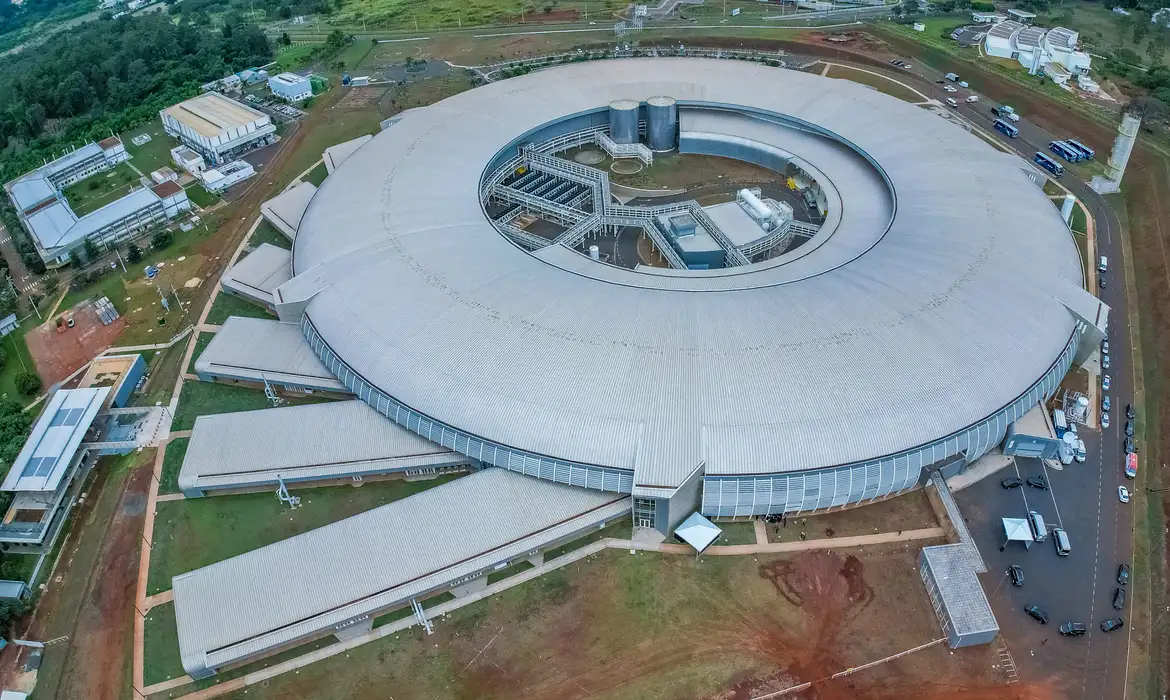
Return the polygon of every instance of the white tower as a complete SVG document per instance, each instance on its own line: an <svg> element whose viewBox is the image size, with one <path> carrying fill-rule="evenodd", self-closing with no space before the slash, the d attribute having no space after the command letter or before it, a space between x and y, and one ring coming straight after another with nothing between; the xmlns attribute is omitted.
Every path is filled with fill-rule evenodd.
<svg viewBox="0 0 1170 700"><path fill-rule="evenodd" d="M1108 162L1105 176L1094 176L1091 185L1096 192L1103 193L1115 193L1119 191L1122 178L1137 137L1141 121L1139 116L1125 114L1118 129L1118 135L1115 140L1110 158Z"/></svg>

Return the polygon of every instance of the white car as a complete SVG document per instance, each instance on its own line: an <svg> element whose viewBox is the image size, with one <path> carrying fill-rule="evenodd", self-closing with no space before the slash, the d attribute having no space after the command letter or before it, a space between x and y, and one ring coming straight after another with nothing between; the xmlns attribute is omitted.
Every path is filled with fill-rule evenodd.
<svg viewBox="0 0 1170 700"><path fill-rule="evenodd" d="M1006 115L1009 120L1013 122L1019 122L1020 118L1018 114L1011 112Z"/></svg>
<svg viewBox="0 0 1170 700"><path fill-rule="evenodd" d="M1102 429L1107 429L1110 424L1110 418L1108 412L1103 412L1101 416L1101 425Z"/></svg>
<svg viewBox="0 0 1170 700"><path fill-rule="evenodd" d="M1107 354L1109 353L1109 344L1108 340L1103 340L1102 343L1102 353Z"/></svg>
<svg viewBox="0 0 1170 700"><path fill-rule="evenodd" d="M1106 374L1102 376L1102 390L1109 390L1111 383L1111 379L1110 375Z"/></svg>
<svg viewBox="0 0 1170 700"><path fill-rule="evenodd" d="M973 95L969 96L965 99L966 104L967 103L975 103L979 100L978 96Z"/></svg>
<svg viewBox="0 0 1170 700"><path fill-rule="evenodd" d="M1130 495L1128 490L1126 486L1122 485L1118 487L1118 495L1120 503L1128 503L1130 500Z"/></svg>
<svg viewBox="0 0 1170 700"><path fill-rule="evenodd" d="M969 84L965 81L959 81L959 86L963 88L968 88Z"/></svg>
<svg viewBox="0 0 1170 700"><path fill-rule="evenodd" d="M947 85L943 87L944 91L948 92L949 93L957 93L959 89L955 87L950 85Z"/></svg>
<svg viewBox="0 0 1170 700"><path fill-rule="evenodd" d="M946 104L952 108L957 108L958 106L958 102L953 98L947 98L946 100Z"/></svg>
<svg viewBox="0 0 1170 700"><path fill-rule="evenodd" d="M1103 369L1110 369L1111 365L1110 357L1107 353L1101 356L1101 365Z"/></svg>

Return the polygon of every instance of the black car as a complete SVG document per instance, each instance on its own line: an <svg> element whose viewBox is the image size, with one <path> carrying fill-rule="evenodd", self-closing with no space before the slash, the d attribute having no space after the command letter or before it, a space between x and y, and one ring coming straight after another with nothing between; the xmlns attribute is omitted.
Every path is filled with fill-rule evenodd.
<svg viewBox="0 0 1170 700"><path fill-rule="evenodd" d="M1029 477L1025 482L1031 487L1043 490L1049 490L1049 485L1043 477Z"/></svg>
<svg viewBox="0 0 1170 700"><path fill-rule="evenodd" d="M1128 565L1123 563L1119 565L1117 575L1117 583L1123 586L1128 584L1130 574L1130 570Z"/></svg>
<svg viewBox="0 0 1170 700"><path fill-rule="evenodd" d="M1011 477L1001 480L1001 486L1005 489L1017 488L1022 486L1023 482L1020 478L1016 477Z"/></svg>
<svg viewBox="0 0 1170 700"><path fill-rule="evenodd" d="M1118 618L1111 618L1106 620L1101 623L1100 627L1103 632L1110 632L1122 628L1124 625L1122 618L1116 617Z"/></svg>
<svg viewBox="0 0 1170 700"><path fill-rule="evenodd" d="M1107 279L1103 276L1102 275L1099 279L1099 287L1103 289L1107 288Z"/></svg>
<svg viewBox="0 0 1170 700"><path fill-rule="evenodd" d="M1136 413L1132 405L1133 404L1127 404L1126 409L1126 414L1127 418L1132 420L1136 417Z"/></svg>
<svg viewBox="0 0 1170 700"><path fill-rule="evenodd" d="M1121 610L1125 608L1126 594L1126 588L1119 587L1115 589L1112 601L1112 607L1117 610Z"/></svg>
<svg viewBox="0 0 1170 700"><path fill-rule="evenodd" d="M1125 427L1125 434L1128 436L1133 436L1134 432L1134 422L1131 420L1127 420Z"/></svg>
<svg viewBox="0 0 1170 700"><path fill-rule="evenodd" d="M1013 585L1019 587L1023 585L1024 581L1024 573L1022 567L1013 564L1009 568L1008 572Z"/></svg>
<svg viewBox="0 0 1170 700"><path fill-rule="evenodd" d="M1132 438L1132 436L1126 436L1124 443L1124 449L1127 454L1136 453L1136 447Z"/></svg>
<svg viewBox="0 0 1170 700"><path fill-rule="evenodd" d="M1066 636L1083 636L1087 633L1087 628L1085 624L1078 622L1073 622L1069 621L1060 625L1059 630L1060 634Z"/></svg>
<svg viewBox="0 0 1170 700"><path fill-rule="evenodd" d="M1027 605L1024 609L1028 615L1042 624L1047 624L1048 620L1048 613L1040 607L1036 605Z"/></svg>

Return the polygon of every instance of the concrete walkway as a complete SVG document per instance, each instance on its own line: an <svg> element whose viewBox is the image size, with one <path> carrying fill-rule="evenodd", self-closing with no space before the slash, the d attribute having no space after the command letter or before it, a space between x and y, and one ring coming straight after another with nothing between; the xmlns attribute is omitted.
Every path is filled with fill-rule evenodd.
<svg viewBox="0 0 1170 700"><path fill-rule="evenodd" d="M766 524L762 519L756 519L754 522L754 526L756 541L757 544L763 545L768 543L767 529Z"/></svg>

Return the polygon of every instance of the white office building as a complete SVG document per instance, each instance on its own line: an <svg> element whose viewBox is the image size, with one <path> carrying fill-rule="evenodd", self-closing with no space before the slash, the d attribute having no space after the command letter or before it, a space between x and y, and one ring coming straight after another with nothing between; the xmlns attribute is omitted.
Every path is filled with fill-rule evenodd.
<svg viewBox="0 0 1170 700"><path fill-rule="evenodd" d="M292 73L285 72L268 78L268 85L273 94L289 102L301 102L312 96L312 87L308 78Z"/></svg>

